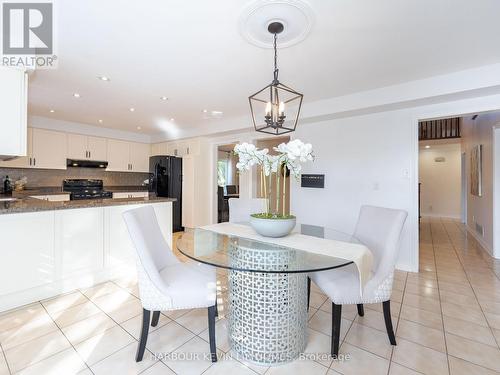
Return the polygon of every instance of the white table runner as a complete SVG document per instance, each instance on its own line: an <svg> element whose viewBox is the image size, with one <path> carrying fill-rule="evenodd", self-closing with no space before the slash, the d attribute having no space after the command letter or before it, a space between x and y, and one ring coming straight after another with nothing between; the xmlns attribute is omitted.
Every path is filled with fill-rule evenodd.
<svg viewBox="0 0 500 375"><path fill-rule="evenodd" d="M232 235L244 238L296 249L309 252L343 259L354 262L358 268L361 296L364 286L370 277L373 263L373 256L371 252L365 245L315 237L293 232L287 236L280 238L274 238L264 237L256 233L254 229L246 225L230 223L221 223L202 227L201 229L207 230L226 235Z"/></svg>

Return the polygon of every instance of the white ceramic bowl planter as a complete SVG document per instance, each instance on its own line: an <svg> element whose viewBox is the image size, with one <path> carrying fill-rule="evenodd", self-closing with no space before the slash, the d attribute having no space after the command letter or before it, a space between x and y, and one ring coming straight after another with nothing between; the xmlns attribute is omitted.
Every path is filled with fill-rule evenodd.
<svg viewBox="0 0 500 375"><path fill-rule="evenodd" d="M272 237L274 238L283 237L289 234L293 230L296 225L296 216L291 216L287 218L278 217L276 218L262 218L251 215L250 218L250 223L253 229L259 234L266 237Z"/></svg>

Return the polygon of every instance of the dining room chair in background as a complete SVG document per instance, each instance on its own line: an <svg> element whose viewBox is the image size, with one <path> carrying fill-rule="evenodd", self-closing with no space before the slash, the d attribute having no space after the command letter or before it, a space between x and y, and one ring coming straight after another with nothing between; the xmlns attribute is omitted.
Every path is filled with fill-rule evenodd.
<svg viewBox="0 0 500 375"><path fill-rule="evenodd" d="M216 275L215 268L198 263L184 263L179 261L173 253L162 234L153 208L150 205L124 212L123 216L137 254L137 266L139 293L143 311L142 327L136 357L136 362L142 361L145 350L150 322L153 327L158 324L161 311L200 308L208 308L209 342L212 362L217 362L215 339L215 319L217 315L216 296Z"/></svg>
<svg viewBox="0 0 500 375"><path fill-rule="evenodd" d="M229 198L229 222L233 223L244 222L250 222L250 215L254 213L262 213L265 209L266 199L262 198Z"/></svg>
<svg viewBox="0 0 500 375"><path fill-rule="evenodd" d="M364 309L363 304L382 303L386 329L391 345L397 345L393 329L390 310L390 300L392 289L395 265L398 257L401 233L407 216L407 211L371 206L362 206L360 212L354 235L354 237L371 250L374 258L371 279L366 283L361 296L358 270L354 264L338 269L313 273L309 274L308 284L311 280L332 300L332 319L331 354L337 356L339 351L339 345L342 305L351 304L356 304L360 316L364 316ZM308 289L310 293L310 283Z"/></svg>

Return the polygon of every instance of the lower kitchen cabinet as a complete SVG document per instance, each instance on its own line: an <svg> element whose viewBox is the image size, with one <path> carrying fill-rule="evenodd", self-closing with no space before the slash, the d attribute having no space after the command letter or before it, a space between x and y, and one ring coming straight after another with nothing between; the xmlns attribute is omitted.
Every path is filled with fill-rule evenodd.
<svg viewBox="0 0 500 375"><path fill-rule="evenodd" d="M139 204L48 211L28 213L4 214L0 216L0 238L2 238L2 260L0 264L0 312L77 289L89 287L117 276L135 274L135 251L122 215L125 211L144 206ZM154 209L163 235L168 244L172 246L172 202L167 202L149 203Z"/></svg>
<svg viewBox="0 0 500 375"><path fill-rule="evenodd" d="M102 270L104 267L104 244L103 240L104 236L104 208L82 208L84 209L60 210L55 212L55 227L56 239L55 246L58 272L57 273L59 278L64 279L84 273Z"/></svg>
<svg viewBox="0 0 500 375"><path fill-rule="evenodd" d="M56 280L56 259L55 252L54 211L44 212L0 215L0 229L2 244L2 260L0 264L0 301L3 300L2 296L52 283Z"/></svg>

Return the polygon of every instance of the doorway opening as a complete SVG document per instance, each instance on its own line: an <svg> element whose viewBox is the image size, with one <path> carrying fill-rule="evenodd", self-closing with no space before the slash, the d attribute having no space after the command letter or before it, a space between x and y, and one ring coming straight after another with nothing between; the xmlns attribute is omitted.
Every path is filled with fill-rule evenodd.
<svg viewBox="0 0 500 375"><path fill-rule="evenodd" d="M229 209L228 200L231 198L239 198L239 173L236 166L238 159L233 151L236 144L232 143L232 144L219 145L217 149L217 201L218 223L229 221Z"/></svg>
<svg viewBox="0 0 500 375"><path fill-rule="evenodd" d="M498 223L500 210L498 198L500 190L496 161L498 157L498 147L495 135L497 127L500 126L500 112L496 112L483 112L447 118L425 120L419 121L419 215L426 224L434 220L445 221L454 221L458 224L462 223L465 236L470 236L475 240L491 255L498 257L500 250L495 229ZM421 227L421 236L425 236Z"/></svg>

